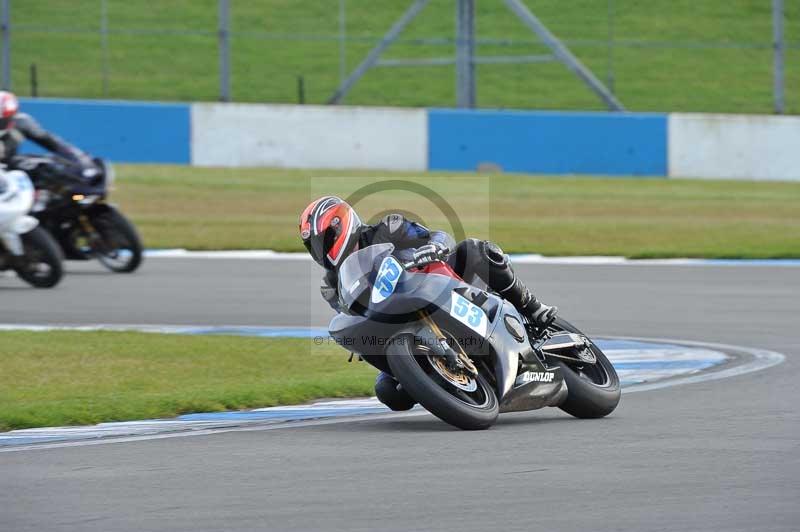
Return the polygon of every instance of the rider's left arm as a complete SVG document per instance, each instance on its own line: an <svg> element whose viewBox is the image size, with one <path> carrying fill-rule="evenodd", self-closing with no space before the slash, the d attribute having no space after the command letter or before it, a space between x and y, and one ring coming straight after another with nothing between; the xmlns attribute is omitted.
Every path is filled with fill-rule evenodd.
<svg viewBox="0 0 800 532"><path fill-rule="evenodd" d="M437 243L442 245L447 248L451 252L455 250L456 244L455 240L449 233L442 231L432 231L429 242L433 243Z"/></svg>
<svg viewBox="0 0 800 532"><path fill-rule="evenodd" d="M45 130L32 116L25 114L19 114L16 119L15 128L18 130L28 139L51 152L64 158L78 163L84 167L93 167L94 163L89 155L78 148L70 144L58 136Z"/></svg>
<svg viewBox="0 0 800 532"><path fill-rule="evenodd" d="M408 220L400 214L393 214L385 217L381 222L381 226L377 233L375 243L390 242L395 246L394 255L404 263L413 260L415 251L419 248L434 243L442 246L451 251L455 248L455 239L445 231L431 231L423 225L417 222Z"/></svg>

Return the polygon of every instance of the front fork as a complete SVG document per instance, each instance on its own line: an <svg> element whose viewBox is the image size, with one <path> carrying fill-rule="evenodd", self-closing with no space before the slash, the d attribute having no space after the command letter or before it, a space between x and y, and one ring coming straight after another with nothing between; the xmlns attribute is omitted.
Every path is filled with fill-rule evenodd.
<svg viewBox="0 0 800 532"><path fill-rule="evenodd" d="M421 320L430 330L435 335L437 340L436 345L428 347L437 354L444 357L453 370L465 369L474 376L478 375L478 371L471 359L467 355L459 343L455 342L456 348L451 347L447 342L446 337L433 319L424 311L420 311L419 314Z"/></svg>
<svg viewBox="0 0 800 532"><path fill-rule="evenodd" d="M90 238L96 238L97 236L96 231L94 227L91 223L87 215L82 213L78 216L78 220L82 228Z"/></svg>
<svg viewBox="0 0 800 532"><path fill-rule="evenodd" d="M80 226L87 238L89 245L92 250L105 250L105 243L102 237L91 222L87 214L81 213L78 217L78 221Z"/></svg>

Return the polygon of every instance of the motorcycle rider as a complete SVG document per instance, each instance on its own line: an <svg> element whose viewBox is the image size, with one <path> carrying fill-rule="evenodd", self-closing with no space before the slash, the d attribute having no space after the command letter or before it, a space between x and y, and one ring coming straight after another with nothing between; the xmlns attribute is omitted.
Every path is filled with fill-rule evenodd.
<svg viewBox="0 0 800 532"><path fill-rule="evenodd" d="M403 262L413 262L417 267L441 260L446 261L461 278L472 283L477 278L508 301L535 326L542 332L556 318L557 308L542 304L515 274L507 256L494 242L468 239L456 244L452 236L443 231L431 231L417 222L411 221L399 214L388 215L374 225L363 224L353 208L340 198L326 195L310 203L300 216L300 236L311 257L325 269L321 287L321 295L335 310L339 311L338 282L338 268L347 256L360 248L375 244L390 243L395 246L394 255ZM392 376L381 372L377 377L375 390L379 400L394 410L407 410L415 404Z"/></svg>
<svg viewBox="0 0 800 532"><path fill-rule="evenodd" d="M19 104L17 97L9 91L0 91L0 163L13 167L18 160L17 153L18 148L27 138L43 148L68 161L77 165L83 178L90 179L98 175L100 170L90 156L78 148L68 143L56 135L47 131L30 115L18 112Z"/></svg>

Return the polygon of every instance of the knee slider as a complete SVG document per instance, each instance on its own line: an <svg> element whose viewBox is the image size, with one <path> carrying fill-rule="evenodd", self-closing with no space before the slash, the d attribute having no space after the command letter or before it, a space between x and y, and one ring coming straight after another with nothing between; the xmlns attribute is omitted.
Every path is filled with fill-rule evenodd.
<svg viewBox="0 0 800 532"><path fill-rule="evenodd" d="M488 266L489 274L490 279L486 283L494 290L503 293L511 289L514 285L516 281L516 277L507 257L499 246L489 241L485 241L481 243L482 255Z"/></svg>
<svg viewBox="0 0 800 532"><path fill-rule="evenodd" d="M496 266L505 267L508 265L508 259L499 246L491 241L482 241L480 247L485 258L492 264Z"/></svg>

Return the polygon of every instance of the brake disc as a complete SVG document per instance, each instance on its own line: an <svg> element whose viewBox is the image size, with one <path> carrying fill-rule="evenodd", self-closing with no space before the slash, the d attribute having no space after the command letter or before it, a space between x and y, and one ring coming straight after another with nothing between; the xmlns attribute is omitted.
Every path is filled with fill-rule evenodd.
<svg viewBox="0 0 800 532"><path fill-rule="evenodd" d="M476 379L469 375L464 371L454 371L447 366L446 362L442 357L434 355L428 355L427 357L432 366L437 373L450 383L458 388L467 392L474 392L477 388L477 383Z"/></svg>

